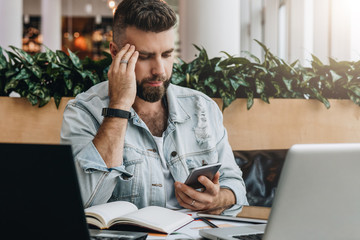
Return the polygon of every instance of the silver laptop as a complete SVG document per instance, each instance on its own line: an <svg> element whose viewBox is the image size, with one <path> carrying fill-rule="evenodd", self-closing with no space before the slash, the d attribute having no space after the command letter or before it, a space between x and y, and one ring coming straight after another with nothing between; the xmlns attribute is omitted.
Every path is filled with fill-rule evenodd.
<svg viewBox="0 0 360 240"><path fill-rule="evenodd" d="M355 143L347 144L305 144L295 145L289 150L283 167L268 223L265 230L265 225L253 225L241 227L217 228L200 230L200 236L210 239L242 239L233 237L235 236L264 232L262 239L267 240L301 240L305 239L310 240L334 239L339 240L360 239L360 144Z"/></svg>

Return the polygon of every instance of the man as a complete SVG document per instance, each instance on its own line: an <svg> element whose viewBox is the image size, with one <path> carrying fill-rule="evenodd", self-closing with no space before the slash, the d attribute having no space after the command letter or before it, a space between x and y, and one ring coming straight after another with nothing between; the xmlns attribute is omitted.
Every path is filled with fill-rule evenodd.
<svg viewBox="0 0 360 240"><path fill-rule="evenodd" d="M182 207L197 211L208 210L213 213L236 214L247 202L242 174L235 162L222 121L222 115L217 106L212 100L202 93L170 84L174 57L174 27L176 23L176 14L162 0L123 0L119 5L114 15L113 40L110 44L110 49L113 60L108 73L109 81L98 84L68 103L65 110L61 136L62 143L72 143L85 207L117 200L134 202L139 208L150 205L156 205L172 208ZM205 187L201 192L183 184L190 171L196 167L221 161L222 166L212 181L203 176L198 179Z"/></svg>

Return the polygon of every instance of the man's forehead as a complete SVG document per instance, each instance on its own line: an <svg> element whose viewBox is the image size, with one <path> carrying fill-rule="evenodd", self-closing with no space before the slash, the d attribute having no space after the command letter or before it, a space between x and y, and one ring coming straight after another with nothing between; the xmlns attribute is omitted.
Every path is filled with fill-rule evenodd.
<svg viewBox="0 0 360 240"><path fill-rule="evenodd" d="M144 31L140 30L135 27L127 27L125 31L125 35L124 44L128 43L135 46L138 51L146 52L151 53L168 51L174 48L175 40L174 42L175 36L174 29L167 30L162 32L155 33L155 32Z"/></svg>

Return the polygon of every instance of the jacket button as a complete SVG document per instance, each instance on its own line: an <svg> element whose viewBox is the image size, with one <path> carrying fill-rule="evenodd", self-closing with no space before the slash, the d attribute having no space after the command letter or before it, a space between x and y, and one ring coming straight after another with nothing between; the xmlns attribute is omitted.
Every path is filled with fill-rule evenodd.
<svg viewBox="0 0 360 240"><path fill-rule="evenodd" d="M175 157L177 154L176 150L175 152L174 150L171 154L172 157Z"/></svg>

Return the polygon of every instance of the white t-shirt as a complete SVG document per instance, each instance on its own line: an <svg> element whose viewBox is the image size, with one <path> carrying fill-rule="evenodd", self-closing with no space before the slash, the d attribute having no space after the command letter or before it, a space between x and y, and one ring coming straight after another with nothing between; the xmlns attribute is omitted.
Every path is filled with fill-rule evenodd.
<svg viewBox="0 0 360 240"><path fill-rule="evenodd" d="M166 207L169 208L181 208L175 196L174 180L173 177L170 172L165 160L163 150L163 137L159 137L153 136L158 148L158 150L161 160L162 171L164 175L164 182L166 194Z"/></svg>

